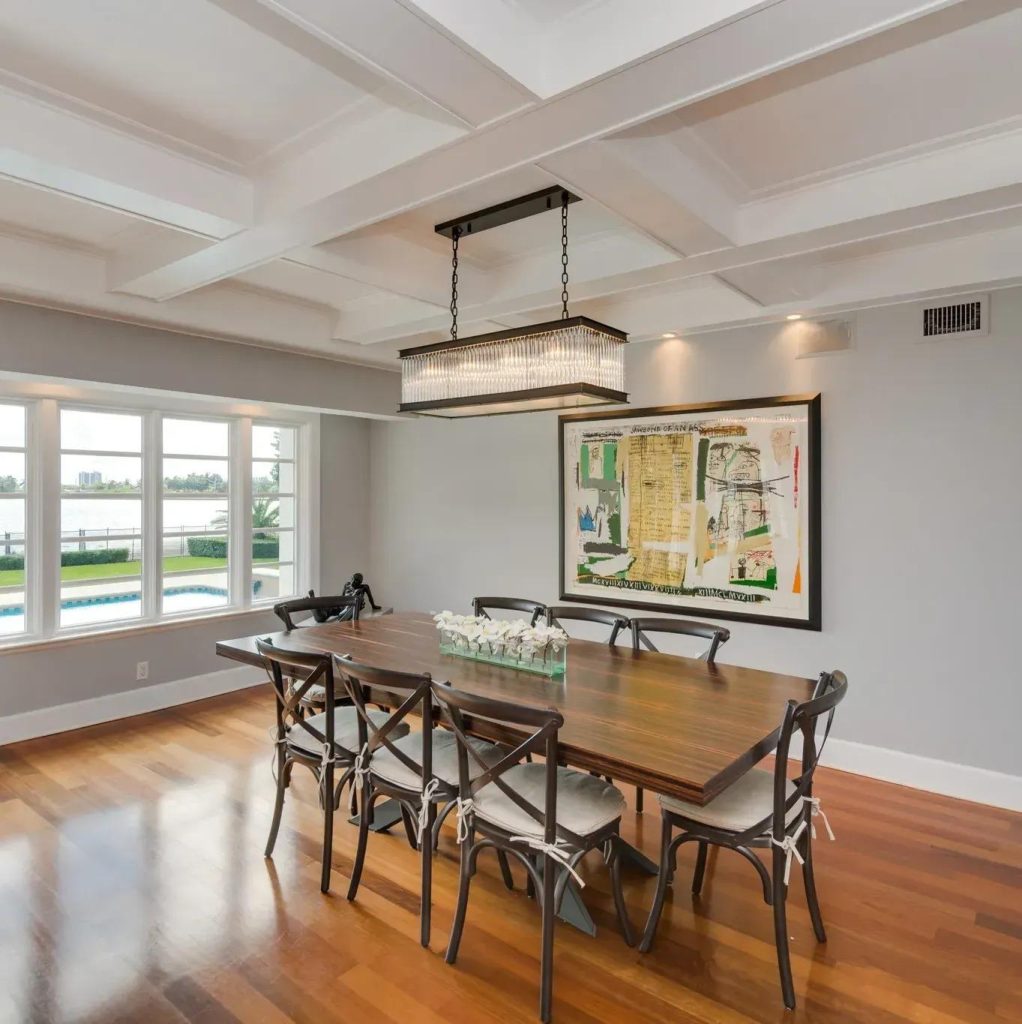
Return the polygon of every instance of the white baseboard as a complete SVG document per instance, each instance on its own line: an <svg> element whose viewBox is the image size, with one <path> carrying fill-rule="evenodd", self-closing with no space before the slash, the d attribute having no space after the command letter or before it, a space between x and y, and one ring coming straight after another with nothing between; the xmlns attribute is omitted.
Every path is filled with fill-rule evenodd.
<svg viewBox="0 0 1022 1024"><path fill-rule="evenodd" d="M254 668L236 667L203 675L0 718L0 745L85 727L166 708L249 687L265 681L265 674ZM952 797L1022 812L1022 777L835 738L830 738L822 761L828 767Z"/></svg>
<svg viewBox="0 0 1022 1024"><path fill-rule="evenodd" d="M1016 811L1022 811L1022 777L850 741L830 738L825 748L822 763L828 767L939 794Z"/></svg>
<svg viewBox="0 0 1022 1024"><path fill-rule="evenodd" d="M109 695L8 716L0 717L0 746L20 741L81 728L171 707L249 687L266 681L266 674L255 668L241 666L202 675L144 687Z"/></svg>

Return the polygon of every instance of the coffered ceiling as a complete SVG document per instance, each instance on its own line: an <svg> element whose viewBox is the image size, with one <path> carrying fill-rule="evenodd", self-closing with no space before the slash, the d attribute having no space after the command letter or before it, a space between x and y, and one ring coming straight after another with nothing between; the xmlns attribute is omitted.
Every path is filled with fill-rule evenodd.
<svg viewBox="0 0 1022 1024"><path fill-rule="evenodd" d="M434 223L559 182L584 197L570 209L571 309L627 329L634 340L898 301L922 293L1006 286L1022 281L1022 5L1001 0L711 0L693 5L664 0L208 0L139 3L135 0L7 0L0 16L0 297L215 336L392 365L399 347L443 339L449 322L450 243L432 232ZM460 286L462 336L550 317L558 305L560 228L551 213L464 240Z"/></svg>

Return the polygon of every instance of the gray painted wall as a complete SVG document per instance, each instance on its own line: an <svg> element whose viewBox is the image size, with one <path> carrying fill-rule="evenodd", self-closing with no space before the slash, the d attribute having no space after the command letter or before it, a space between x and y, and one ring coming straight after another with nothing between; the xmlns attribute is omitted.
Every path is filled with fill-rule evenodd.
<svg viewBox="0 0 1022 1024"><path fill-rule="evenodd" d="M836 732L845 739L1022 775L1020 671L1014 649L1022 547L1013 537L1022 507L1022 467L1018 447L1022 429L1022 289L992 295L992 335L968 341L915 342L919 311L912 305L861 312L855 350L802 360L795 359L796 327L757 327L630 347L628 360L629 390L636 407L817 391L823 393L823 632L817 633L737 623L720 660L807 675L836 666L849 672L852 696L842 709ZM429 421L372 424L372 520L373 580L398 608L466 610L474 593L505 593L548 601L557 598L558 490L556 414L532 414L457 422Z"/></svg>
<svg viewBox="0 0 1022 1024"><path fill-rule="evenodd" d="M392 416L399 402L399 374L375 368L127 324L9 302L0 302L0 370L65 379L160 389L182 393L293 405L323 411Z"/></svg>

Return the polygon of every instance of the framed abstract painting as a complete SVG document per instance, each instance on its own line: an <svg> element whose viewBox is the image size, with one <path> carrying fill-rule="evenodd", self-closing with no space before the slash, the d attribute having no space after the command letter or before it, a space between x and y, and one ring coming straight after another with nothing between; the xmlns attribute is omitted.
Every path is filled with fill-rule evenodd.
<svg viewBox="0 0 1022 1024"><path fill-rule="evenodd" d="M821 629L820 396L816 394L559 417L561 508L560 599L816 630Z"/></svg>

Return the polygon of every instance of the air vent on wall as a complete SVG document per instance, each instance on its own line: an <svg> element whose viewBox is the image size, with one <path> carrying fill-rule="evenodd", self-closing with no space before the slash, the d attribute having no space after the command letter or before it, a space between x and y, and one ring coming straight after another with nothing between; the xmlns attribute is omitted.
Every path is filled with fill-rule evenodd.
<svg viewBox="0 0 1022 1024"><path fill-rule="evenodd" d="M984 295L959 297L957 301L940 304L924 304L921 308L921 325L923 338L954 338L987 334L989 329L988 318L988 296Z"/></svg>

